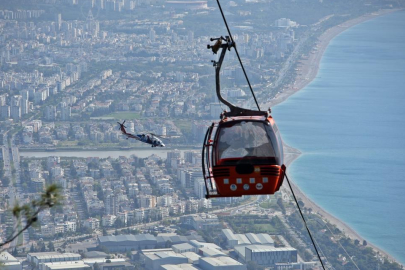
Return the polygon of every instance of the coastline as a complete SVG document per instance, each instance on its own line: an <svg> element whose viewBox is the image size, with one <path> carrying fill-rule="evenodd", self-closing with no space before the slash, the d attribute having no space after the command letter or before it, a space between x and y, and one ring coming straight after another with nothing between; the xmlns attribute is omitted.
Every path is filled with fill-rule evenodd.
<svg viewBox="0 0 405 270"><path fill-rule="evenodd" d="M328 29L318 38L317 49L314 53L310 52L307 59L300 60L298 68L300 72L296 76L293 85L279 93L265 106L268 107L272 107L286 100L292 95L304 88L315 79L318 73L322 57L332 39L351 27L371 19L400 10L398 9L393 9L391 10L382 10L378 12L367 14L357 18L349 20L341 24ZM292 180L291 184L297 197L304 202L305 206L312 209L313 212L318 214L325 220L334 225L347 236L352 239L356 239L360 241L366 240L368 246L391 262L395 262L402 266L404 265L381 248L368 241L348 225L325 210L309 198ZM285 164L287 167L295 161L302 153L298 150L288 145L284 145L285 157Z"/></svg>
<svg viewBox="0 0 405 270"><path fill-rule="evenodd" d="M274 98L263 107L272 107L284 101L289 97L304 88L315 79L318 73L320 65L321 60L325 51L332 39L333 39L341 33L350 28L356 25L374 18L388 14L394 12L401 10L399 9L390 9L388 10L383 10L369 14L364 15L360 17L349 20L339 25L330 28L326 31L318 38L317 49L316 53L309 53L308 58L299 61L298 69L301 71L296 75L293 85L285 89L281 92L277 94Z"/></svg>

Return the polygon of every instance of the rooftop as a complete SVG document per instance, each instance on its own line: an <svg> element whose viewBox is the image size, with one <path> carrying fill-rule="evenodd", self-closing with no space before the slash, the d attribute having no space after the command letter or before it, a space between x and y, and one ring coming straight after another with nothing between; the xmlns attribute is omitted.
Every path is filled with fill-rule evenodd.
<svg viewBox="0 0 405 270"><path fill-rule="evenodd" d="M81 258L81 256L80 254L72 253L67 253L49 252L41 252L39 253L28 253L27 257L28 256L35 257L38 259L56 258L62 258L73 257L77 258L77 257Z"/></svg>
<svg viewBox="0 0 405 270"><path fill-rule="evenodd" d="M188 243L184 243L180 244L172 245L172 248L175 249L183 250L187 250L195 248L195 247L191 245Z"/></svg>
<svg viewBox="0 0 405 270"><path fill-rule="evenodd" d="M181 254L186 257L187 259L188 257L189 262L198 262L199 258L200 258L202 257L194 252L185 252Z"/></svg>
<svg viewBox="0 0 405 270"><path fill-rule="evenodd" d="M89 251L91 252L86 252L85 255L86 258L105 258L109 255L108 254L100 251Z"/></svg>
<svg viewBox="0 0 405 270"><path fill-rule="evenodd" d="M195 267L191 264L180 264L176 265L166 264L168 265L163 265L162 264L161 269L170 270L197 270L200 269Z"/></svg>
<svg viewBox="0 0 405 270"><path fill-rule="evenodd" d="M82 261L69 261L65 262L52 262L44 263L44 265L50 269L71 269L80 268L86 267L91 268L90 266L86 264Z"/></svg>
<svg viewBox="0 0 405 270"><path fill-rule="evenodd" d="M239 246L235 246L234 248L237 253L244 258L245 258L246 254L245 256L246 249L249 249L253 252L251 253L260 252L266 252L285 251L294 251L297 249L290 247L275 247L272 245L237 245Z"/></svg>
<svg viewBox="0 0 405 270"><path fill-rule="evenodd" d="M220 250L207 247L200 248L200 251L203 252L204 255L209 257L218 256L223 256L226 254L221 251Z"/></svg>
<svg viewBox="0 0 405 270"><path fill-rule="evenodd" d="M175 264L165 264L161 266L161 269L170 270L197 270L200 268L195 268L192 264L186 263L182 263L184 264L173 265Z"/></svg>
<svg viewBox="0 0 405 270"><path fill-rule="evenodd" d="M230 266L243 265L243 264L229 257L225 256L220 256L222 257L208 257L200 258L200 260L202 260L214 266Z"/></svg>
<svg viewBox="0 0 405 270"><path fill-rule="evenodd" d="M4 263L19 262L16 258L6 251L4 251L0 253L0 262Z"/></svg>
<svg viewBox="0 0 405 270"><path fill-rule="evenodd" d="M169 258L187 258L181 254L177 253L176 253L173 251L161 251L159 252L149 253L143 254L147 257L152 260L157 260Z"/></svg>
<svg viewBox="0 0 405 270"><path fill-rule="evenodd" d="M155 236L148 234L141 234L137 235L128 235L108 236L100 236L99 238L99 242L101 243L110 242L114 242L133 241L156 241L156 240Z"/></svg>
<svg viewBox="0 0 405 270"><path fill-rule="evenodd" d="M233 232L229 229L223 229L222 232L225 236L227 239L228 240L237 240Z"/></svg>

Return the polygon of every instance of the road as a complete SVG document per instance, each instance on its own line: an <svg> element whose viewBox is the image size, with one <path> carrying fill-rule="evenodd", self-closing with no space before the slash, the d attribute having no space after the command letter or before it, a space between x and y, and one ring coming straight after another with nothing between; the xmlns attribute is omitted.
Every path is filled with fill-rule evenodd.
<svg viewBox="0 0 405 270"><path fill-rule="evenodd" d="M314 257L315 255L311 249L307 247L307 246L297 234L289 225L284 216L282 215L280 215L278 216L281 221L287 229L288 233L292 236L297 243L299 247L303 247Z"/></svg>
<svg viewBox="0 0 405 270"><path fill-rule="evenodd" d="M14 187L12 187L14 196L14 202L20 202L24 200L24 196L21 183L21 174L20 161L19 150L15 143L15 134L13 134L10 141L11 143L11 155L10 159L12 160L14 166L14 170L12 176L12 178L14 182ZM24 231L22 235L22 242L20 237L16 238L14 242L13 240L13 245L16 246L24 245L29 242L29 235L28 231ZM24 226L25 224L25 219L22 219L21 222Z"/></svg>
<svg viewBox="0 0 405 270"><path fill-rule="evenodd" d="M5 177L9 178L10 182L8 189L9 203L12 207L14 205L23 198L20 179L20 160L19 156L18 149L15 145L15 135L13 134L10 139L11 147L8 142L9 135L7 130L3 135L3 148L4 174ZM28 240L28 233L23 233L23 242L19 241L19 238L16 238L10 245L10 247L14 247L26 243Z"/></svg>
<svg viewBox="0 0 405 270"><path fill-rule="evenodd" d="M179 221L180 217L169 217L163 220L146 223L139 224L122 228L116 229L110 229L106 231L110 235L114 234L116 231L120 232L120 231L129 229L132 230L143 230L160 225L164 220L172 220ZM230 207L208 211L205 213L211 214L215 214L223 212L229 212L233 215L238 213L238 211L242 209L253 205L265 199L264 197L260 196L254 196L254 199L251 201L249 201L242 205L234 207ZM67 240L75 240L80 239L84 237L91 237L95 238L102 235L102 231L99 230L94 233L90 234L85 234L78 236L74 236L56 240L53 241L55 247L59 247Z"/></svg>
<svg viewBox="0 0 405 270"><path fill-rule="evenodd" d="M10 178L10 184L8 188L9 205L14 206L18 202L24 201L24 196L21 184L21 176L20 159L19 150L16 144L16 139L15 141L16 134L11 134L10 143L8 142L10 130L6 130L3 135L3 150L4 170L5 168L4 176ZM13 247L23 245L29 242L29 235L27 231L23 231L22 238L18 237L12 242L10 246ZM35 114L28 119L20 122L22 126L23 126L39 114ZM21 219L22 224L25 224L25 220Z"/></svg>
<svg viewBox="0 0 405 270"><path fill-rule="evenodd" d="M12 180L12 174L10 156L10 149L8 143L7 144L8 138L8 132L10 131L6 131L3 135L3 139L4 145L2 146L3 150L4 169L4 177L8 177L11 182ZM10 186L12 186L12 184L10 181Z"/></svg>

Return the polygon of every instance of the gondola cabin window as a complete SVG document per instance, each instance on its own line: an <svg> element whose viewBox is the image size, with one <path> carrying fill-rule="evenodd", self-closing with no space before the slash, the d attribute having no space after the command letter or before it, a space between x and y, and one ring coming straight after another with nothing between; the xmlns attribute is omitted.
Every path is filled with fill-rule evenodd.
<svg viewBox="0 0 405 270"><path fill-rule="evenodd" d="M280 165L280 157L275 153L279 153L277 139L269 122L265 121L230 121L230 122L222 124L217 132L216 147L217 151L216 158L216 165L256 164L269 164Z"/></svg>

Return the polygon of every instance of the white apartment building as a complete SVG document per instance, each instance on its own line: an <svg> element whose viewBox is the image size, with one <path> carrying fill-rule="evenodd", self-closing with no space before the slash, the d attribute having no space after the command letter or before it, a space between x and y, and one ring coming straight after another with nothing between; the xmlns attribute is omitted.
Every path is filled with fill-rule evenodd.
<svg viewBox="0 0 405 270"><path fill-rule="evenodd" d="M100 225L100 220L96 218L90 218L84 221L83 226L89 228L93 230L98 229Z"/></svg>

